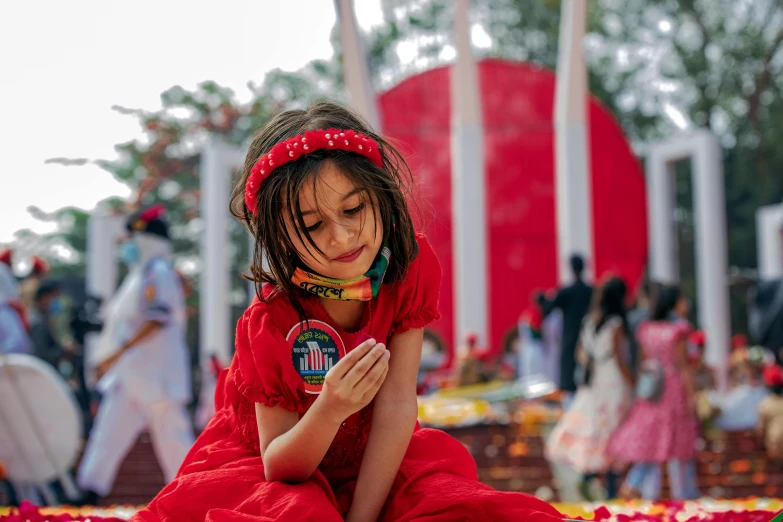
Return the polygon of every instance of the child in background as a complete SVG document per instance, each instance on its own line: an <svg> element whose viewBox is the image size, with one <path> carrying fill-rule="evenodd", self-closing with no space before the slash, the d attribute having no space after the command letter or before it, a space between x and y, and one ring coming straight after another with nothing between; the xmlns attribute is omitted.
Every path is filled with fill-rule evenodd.
<svg viewBox="0 0 783 522"><path fill-rule="evenodd" d="M761 403L759 407L759 419L757 430L763 438L767 453L770 459L783 460L783 368L774 364L770 364L763 370L763 381L771 393Z"/></svg>
<svg viewBox="0 0 783 522"><path fill-rule="evenodd" d="M763 357L763 349L753 348L736 348L732 353L729 372L730 388L727 394L721 394L714 392L710 394L712 402L718 409L718 414L712 423L717 429L727 431L739 431L753 429L759 422L758 414L760 404L768 394L767 390L762 381Z"/></svg>

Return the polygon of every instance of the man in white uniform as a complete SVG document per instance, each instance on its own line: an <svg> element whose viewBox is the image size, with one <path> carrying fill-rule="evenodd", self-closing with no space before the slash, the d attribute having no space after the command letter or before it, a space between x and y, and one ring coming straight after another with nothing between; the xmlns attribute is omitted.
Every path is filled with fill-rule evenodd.
<svg viewBox="0 0 783 522"><path fill-rule="evenodd" d="M90 357L92 363L97 365L98 382L97 387L103 396L77 477L78 485L88 493L87 502L110 493L119 467L142 430L149 429L155 451L166 481L172 480L194 441L192 427L185 407L191 398L189 351L186 344L186 310L180 281L171 261L171 245L167 225L163 219L163 208L158 206L132 216L126 225L131 238L120 246L121 257L131 270L108 305L105 324L96 354Z"/></svg>

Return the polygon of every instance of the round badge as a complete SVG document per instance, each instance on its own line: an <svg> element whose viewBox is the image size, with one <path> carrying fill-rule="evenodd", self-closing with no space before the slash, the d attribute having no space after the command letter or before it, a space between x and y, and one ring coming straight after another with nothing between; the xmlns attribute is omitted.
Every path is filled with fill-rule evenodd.
<svg viewBox="0 0 783 522"><path fill-rule="evenodd" d="M294 367L304 382L305 389L307 393L317 394L321 392L327 372L346 354L345 345L336 331L329 324L316 320L310 320L298 323L288 333L286 339L291 348L292 362Z"/></svg>

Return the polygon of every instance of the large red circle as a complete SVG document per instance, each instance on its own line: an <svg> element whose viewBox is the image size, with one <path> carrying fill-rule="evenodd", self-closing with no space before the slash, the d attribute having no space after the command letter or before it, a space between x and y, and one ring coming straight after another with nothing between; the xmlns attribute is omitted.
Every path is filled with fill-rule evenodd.
<svg viewBox="0 0 783 522"><path fill-rule="evenodd" d="M484 60L478 64L485 134L486 196L488 240L489 344L493 351L499 350L504 335L512 327L535 289L553 288L557 285L554 167L554 132L552 119L556 76L552 72L526 64L497 60ZM398 141L407 157L425 202L425 229L444 269L440 303L443 318L432 326L453 346L453 285L451 224L450 75L448 67L440 67L409 78L378 97L384 134ZM641 278L647 257L646 205L643 172L619 126L603 106L591 96L588 107L596 275L611 271L620 275L633 287Z"/></svg>

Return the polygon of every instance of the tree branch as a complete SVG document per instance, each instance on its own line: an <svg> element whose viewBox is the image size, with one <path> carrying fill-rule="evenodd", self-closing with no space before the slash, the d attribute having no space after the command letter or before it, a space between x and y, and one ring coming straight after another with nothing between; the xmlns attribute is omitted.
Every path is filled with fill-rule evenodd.
<svg viewBox="0 0 783 522"><path fill-rule="evenodd" d="M769 8L763 19L764 23L759 32L759 38L763 43L763 36L769 26L775 18L774 13L776 7L779 7L779 2L776 0L769 0ZM776 46L778 45L773 45L773 50Z"/></svg>
<svg viewBox="0 0 783 522"><path fill-rule="evenodd" d="M763 58L763 69L756 75L755 90L749 99L748 120L755 131L760 134L761 133L760 110L760 103L761 95L772 86L772 67L771 62L783 42L783 27L781 27L769 50ZM767 179L769 175L769 171L768 150L767 143L762 139L756 152L759 174L763 179Z"/></svg>
<svg viewBox="0 0 783 522"><path fill-rule="evenodd" d="M704 22L702 14L696 7L695 0L682 0L681 5L684 11L691 15L691 17L699 28L702 35L702 43L699 52L699 58L705 74L704 76L705 80L700 85L696 84L700 94L700 99L697 106L700 112L704 113L706 119L705 124L707 128L710 128L710 117L716 101L717 97L722 89L722 78L717 79L718 85L715 91L716 97L709 96L707 92L707 85L710 80L708 75L709 63L706 57L706 50L711 41L710 34ZM680 53L682 58L685 59L681 51Z"/></svg>
<svg viewBox="0 0 783 522"><path fill-rule="evenodd" d="M769 50L762 59L763 66L761 71L757 74L755 82L755 89L748 101L749 105L748 118L753 123L755 128L758 124L758 120L761 94L770 87L772 78L771 61L777 52L783 42L783 27L781 27Z"/></svg>

